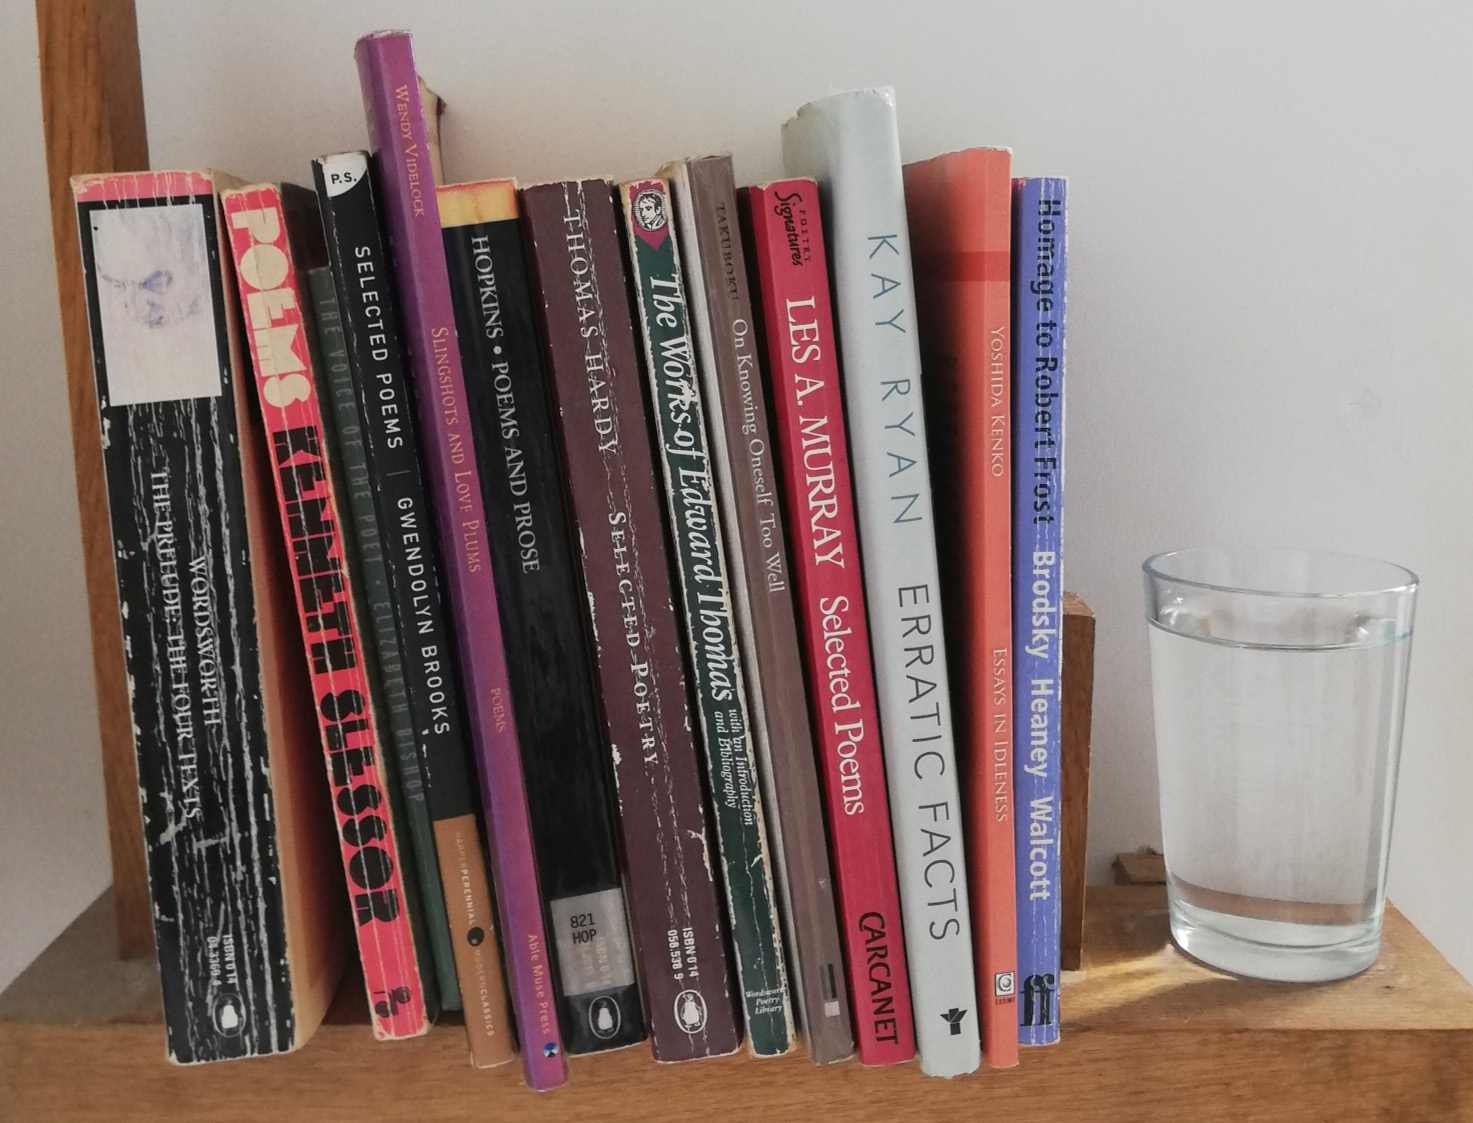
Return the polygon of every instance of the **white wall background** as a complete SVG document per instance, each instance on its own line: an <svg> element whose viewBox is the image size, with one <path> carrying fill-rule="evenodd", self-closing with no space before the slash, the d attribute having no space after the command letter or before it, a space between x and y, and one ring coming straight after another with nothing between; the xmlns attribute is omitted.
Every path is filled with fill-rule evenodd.
<svg viewBox="0 0 1473 1123"><path fill-rule="evenodd" d="M779 124L801 103L834 87L896 85L907 159L974 144L1011 146L1018 172L1072 177L1068 578L1099 615L1091 833L1092 873L1101 878L1113 853L1159 840L1139 562L1150 552L1185 544L1307 545L1382 556L1417 569L1423 577L1390 893L1465 974L1473 977L1473 688L1473 547L1465 485L1473 425L1473 211L1468 204L1473 8L1455 0L1401 6L1349 2L1116 3L782 4L761 0L722 6L649 0L636 5L256 1L244 6L137 0L153 166L212 165L249 177L309 179L309 157L366 142L351 45L360 32L411 21L422 71L451 105L443 126L449 178L637 175L676 155L730 149L745 182L780 174ZM3 198L3 348L11 393L0 416L3 584L0 599L0 980L97 890L104 856L87 651L35 98L34 38L2 48L18 142ZM49 847L76 824L82 827L66 852Z"/></svg>

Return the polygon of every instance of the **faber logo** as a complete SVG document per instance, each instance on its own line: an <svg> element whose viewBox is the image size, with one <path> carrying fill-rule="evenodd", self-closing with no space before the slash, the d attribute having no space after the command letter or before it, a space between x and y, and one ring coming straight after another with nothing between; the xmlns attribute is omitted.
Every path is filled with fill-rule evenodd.
<svg viewBox="0 0 1473 1123"><path fill-rule="evenodd" d="M1022 1024L1026 1026L1041 1026L1053 1024L1053 1000L1056 978L1053 973L1031 975L1025 979L1023 987L1023 1009Z"/></svg>

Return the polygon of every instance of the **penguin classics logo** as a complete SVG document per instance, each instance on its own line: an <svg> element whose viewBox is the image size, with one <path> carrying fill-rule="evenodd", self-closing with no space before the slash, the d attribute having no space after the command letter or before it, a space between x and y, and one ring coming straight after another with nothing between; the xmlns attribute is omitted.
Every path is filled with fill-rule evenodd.
<svg viewBox="0 0 1473 1123"><path fill-rule="evenodd" d="M676 1018L682 1029L689 1034L696 1034L704 1029L707 1019L707 1007L700 993L696 990L688 989L677 995L674 1006Z"/></svg>
<svg viewBox="0 0 1473 1123"><path fill-rule="evenodd" d="M631 212L636 222L643 230L652 233L661 229L667 224L663 195L659 190L647 189L638 192L634 197L631 206Z"/></svg>
<svg viewBox="0 0 1473 1123"><path fill-rule="evenodd" d="M590 1028L597 1038L606 1040L618 1033L622 1018L618 1005L610 996L601 996L593 1001L589 1008L588 1017Z"/></svg>

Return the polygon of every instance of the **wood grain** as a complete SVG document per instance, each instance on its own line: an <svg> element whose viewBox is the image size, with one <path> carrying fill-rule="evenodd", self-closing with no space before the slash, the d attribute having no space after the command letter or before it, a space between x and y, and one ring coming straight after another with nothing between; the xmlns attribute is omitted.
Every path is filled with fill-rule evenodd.
<svg viewBox="0 0 1473 1123"><path fill-rule="evenodd" d="M133 1120L180 1118L201 1121L296 1118L330 1121L433 1119L455 1121L618 1119L653 1122L752 1119L756 1102L765 1119L837 1118L856 1123L1022 1117L1039 1120L1221 1123L1386 1120L1425 1122L1473 1119L1473 991L1395 909L1388 906L1383 954L1374 968L1351 980L1311 986L1245 982L1199 966L1169 945L1162 887L1090 889L1084 970L1065 976L1063 1043L1024 1051L1021 1066L945 1081L924 1079L913 1064L870 1070L853 1063L817 1068L799 1055L764 1061L742 1056L671 1066L655 1065L644 1048L572 1059L569 1086L540 1096L521 1087L515 1069L473 1070L459 1026L441 1026L424 1038L387 1045L372 1041L358 981L347 980L335 1011L303 1050L285 1057L184 1069L166 1064L157 1012L140 1011L138 966L110 962L95 933L105 900L68 932L0 1000L0 1117L8 1121ZM71 992L48 1004L44 996L66 978Z"/></svg>
<svg viewBox="0 0 1473 1123"><path fill-rule="evenodd" d="M1092 701L1094 673L1095 619L1089 607L1076 593L1064 592L1063 665L1061 675L1061 805L1060 849L1061 963L1063 970L1076 970L1081 965L1087 856Z"/></svg>
<svg viewBox="0 0 1473 1123"><path fill-rule="evenodd" d="M1170 940L1164 885L1092 888L1083 968L1064 996L1065 1034L1098 1030L1117 1032L1148 1030L1192 1035L1206 1030L1269 1032L1287 1031L1394 1034L1399 1031L1454 1030L1473 1032L1473 989L1393 905L1386 909L1381 955L1371 968L1352 978L1324 984L1286 984L1244 979L1205 966L1181 953Z"/></svg>
<svg viewBox="0 0 1473 1123"><path fill-rule="evenodd" d="M99 433L98 417L75 213L69 181L73 174L147 169L148 161L135 15L133 0L36 0L42 103L55 251L94 666L118 931L123 956L144 956L152 951L152 932L137 781Z"/></svg>

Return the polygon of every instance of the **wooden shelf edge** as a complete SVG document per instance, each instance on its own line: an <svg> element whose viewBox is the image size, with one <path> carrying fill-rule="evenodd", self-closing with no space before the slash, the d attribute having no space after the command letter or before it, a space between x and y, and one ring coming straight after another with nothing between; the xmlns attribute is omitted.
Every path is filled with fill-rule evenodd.
<svg viewBox="0 0 1473 1123"><path fill-rule="evenodd" d="M0 1024L0 1118L17 1121L189 1119L198 1123L248 1119L310 1118L325 1123L406 1118L458 1121L612 1119L657 1123L736 1118L835 1118L853 1122L990 1117L1103 1121L1311 1119L1465 1120L1473 1116L1473 1093L1465 1076L1473 1065L1473 1030L1373 1032L1325 1030L1284 1034L1219 1031L1192 1034L1083 1032L1059 1047L1026 1051L1021 1066L944 1081L924 1078L913 1064L868 1070L852 1062L820 1069L799 1056L760 1062L741 1056L663 1068L635 1051L573 1060L569 1085L541 1095L522 1088L514 1065L483 1072L468 1067L459 1035L443 1030L412 1042L376 1046L353 1027L323 1027L306 1049L289 1056L184 1069L165 1064L157 1026L33 1026Z"/></svg>
<svg viewBox="0 0 1473 1123"><path fill-rule="evenodd" d="M1021 1066L947 1081L925 1079L914 1064L871 1070L852 1062L818 1069L800 1055L761 1062L743 1056L661 1067L641 1048L573 1060L569 1086L541 1096L521 1088L516 1065L480 1072L469 1067L461 1029L446 1025L415 1041L379 1045L371 1039L355 982L347 984L333 1015L302 1050L288 1056L185 1068L165 1062L155 974L150 960L119 961L109 936L111 905L104 896L0 998L0 1119L22 1121L88 1119L153 1120L165 1115L194 1120L299 1117L325 1121L407 1117L458 1120L606 1118L650 1121L748 1117L757 1102L768 1119L798 1119L818 1113L854 1121L970 1117L982 1109L1072 1120L1391 1118L1425 1120L1473 1118L1473 991L1403 916L1388 907L1385 946L1377 965L1356 979L1312 988L1234 980L1193 963L1168 943L1161 886L1091 888L1086 918L1084 971L1065 974L1063 1043L1025 1052Z"/></svg>

